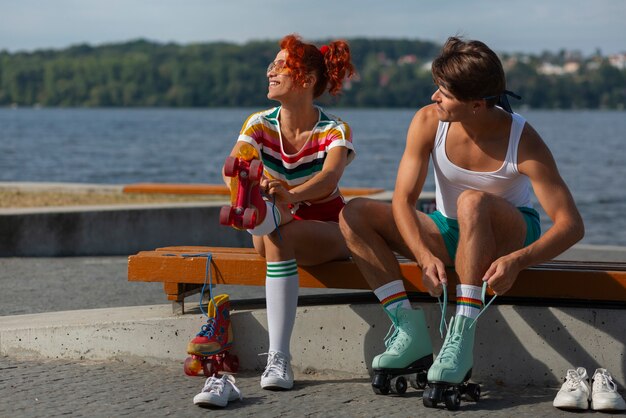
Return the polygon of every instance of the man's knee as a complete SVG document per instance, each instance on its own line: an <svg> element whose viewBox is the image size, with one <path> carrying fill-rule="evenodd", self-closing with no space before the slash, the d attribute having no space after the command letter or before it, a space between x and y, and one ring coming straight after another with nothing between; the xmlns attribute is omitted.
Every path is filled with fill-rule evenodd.
<svg viewBox="0 0 626 418"><path fill-rule="evenodd" d="M485 192L474 190L466 190L460 194L457 200L457 218L460 223L476 221L481 215L486 215L491 194Z"/></svg>
<svg viewBox="0 0 626 418"><path fill-rule="evenodd" d="M369 214L371 200L364 198L356 198L349 201L342 210L339 216L339 224L342 234L346 237L348 237L358 230L367 226L368 212Z"/></svg>

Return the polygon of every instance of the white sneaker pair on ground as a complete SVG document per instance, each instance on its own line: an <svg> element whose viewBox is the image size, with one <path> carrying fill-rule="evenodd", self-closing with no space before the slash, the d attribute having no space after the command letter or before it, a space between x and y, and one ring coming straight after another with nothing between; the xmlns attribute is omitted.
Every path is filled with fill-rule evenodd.
<svg viewBox="0 0 626 418"><path fill-rule="evenodd" d="M626 404L623 398L617 391L617 387L610 374L606 369L600 368L596 369L592 378L592 386L589 385L589 379L586 369L581 366L576 369L571 369L567 370L565 381L556 396L553 402L554 406L561 409L573 409L584 410L589 409L601 411L620 411L626 409Z"/></svg>
<svg viewBox="0 0 626 418"><path fill-rule="evenodd" d="M225 374L220 377L211 376L206 381L202 391L193 398L194 404L201 406L212 406L225 407L230 401L241 400L242 396L240 390L235 385L235 378L231 375Z"/></svg>
<svg viewBox="0 0 626 418"><path fill-rule="evenodd" d="M292 388L294 384L294 377L290 362L289 356L277 351L271 351L267 353L268 357L266 368L262 375L260 384L263 389L274 390L288 390Z"/></svg>

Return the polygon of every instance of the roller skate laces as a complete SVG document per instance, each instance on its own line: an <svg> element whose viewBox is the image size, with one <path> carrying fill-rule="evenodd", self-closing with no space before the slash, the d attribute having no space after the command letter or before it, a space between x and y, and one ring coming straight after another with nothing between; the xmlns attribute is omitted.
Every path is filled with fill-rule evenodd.
<svg viewBox="0 0 626 418"><path fill-rule="evenodd" d="M582 367L578 367L577 369L569 369L566 373L565 381L554 399L553 404L556 408L565 409L574 409L585 410L589 408L590 388L588 384L588 377L586 369Z"/></svg>
<svg viewBox="0 0 626 418"><path fill-rule="evenodd" d="M201 406L212 406L225 407L229 402L243 399L241 392L235 385L235 378L231 375L225 374L221 377L209 377L206 381L202 391L193 398L194 404Z"/></svg>
<svg viewBox="0 0 626 418"><path fill-rule="evenodd" d="M283 353L275 351L270 351L272 352L260 354L263 355L268 354L267 365L262 375L260 384L263 389L277 390L284 389L292 389L294 382L293 371L292 371L289 358Z"/></svg>
<svg viewBox="0 0 626 418"><path fill-rule="evenodd" d="M440 307L441 312L441 316L440 325L439 329L441 337L444 338L444 334L448 329L448 324L445 319L446 315L448 299L446 286L442 286L443 293L443 302L439 296L438 299L438 303ZM483 307L475 319L473 319L470 325L470 328L473 328L478 319L487 309L496 298L498 295L494 295L489 301L485 303L486 298L487 282L483 282L482 288L481 299Z"/></svg>
<svg viewBox="0 0 626 418"><path fill-rule="evenodd" d="M620 411L626 409L626 403L622 397L617 391L617 385L615 384L611 375L606 369L602 368L596 369L592 378L593 383L592 386L591 409L602 411Z"/></svg>

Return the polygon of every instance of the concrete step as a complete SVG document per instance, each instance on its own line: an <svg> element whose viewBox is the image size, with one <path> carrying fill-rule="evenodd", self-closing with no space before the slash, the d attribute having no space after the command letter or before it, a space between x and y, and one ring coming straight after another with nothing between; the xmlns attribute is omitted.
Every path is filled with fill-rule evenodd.
<svg viewBox="0 0 626 418"><path fill-rule="evenodd" d="M478 322L474 358L473 381L513 385L528 384L557 385L569 367L584 366L590 374L598 367L608 368L622 388L625 381L624 358L626 319L625 310L604 308L491 305ZM0 356L39 358L143 361L151 363L182 361L186 358L186 345L206 320L201 314L174 315L169 305L98 309L0 317ZM390 324L379 304L364 303L299 307L291 347L294 367L303 373L308 371L346 373L356 377L367 377L372 358L384 350L383 340ZM239 356L243 370L262 370L266 359L258 354L267 352L267 323L265 309L239 307L231 312L235 337L233 352ZM438 333L440 316L438 304L420 303L425 312L435 353L439 351L442 341Z"/></svg>

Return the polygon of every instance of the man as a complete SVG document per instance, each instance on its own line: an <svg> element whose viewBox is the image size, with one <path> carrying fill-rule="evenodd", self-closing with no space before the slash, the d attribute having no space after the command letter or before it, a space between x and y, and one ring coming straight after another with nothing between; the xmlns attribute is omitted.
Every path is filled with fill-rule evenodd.
<svg viewBox="0 0 626 418"><path fill-rule="evenodd" d="M500 59L484 43L451 37L432 65L433 78L438 88L432 96L433 103L419 110L414 117L408 131L405 150L399 166L392 204L366 199L352 200L343 210L339 225L354 259L396 327L394 335L386 344L387 350L374 359L372 368L397 374L427 363L432 350L421 310L411 310L394 251L415 260L422 270L424 284L432 296L439 296L447 282L445 266L454 266L460 282L456 289L457 307L441 351L428 372L428 381L433 385L458 385L468 380L471 373L476 318L482 307L481 292L484 281L497 296L507 293L523 268L554 258L584 236L584 225L569 190L560 175L550 151L537 132L519 115L512 113L505 98L505 78ZM434 164L437 211L429 215L414 210L427 174L430 157ZM538 213L531 206L531 185L540 204L554 223L541 237ZM501 102L509 111L495 105Z"/></svg>

